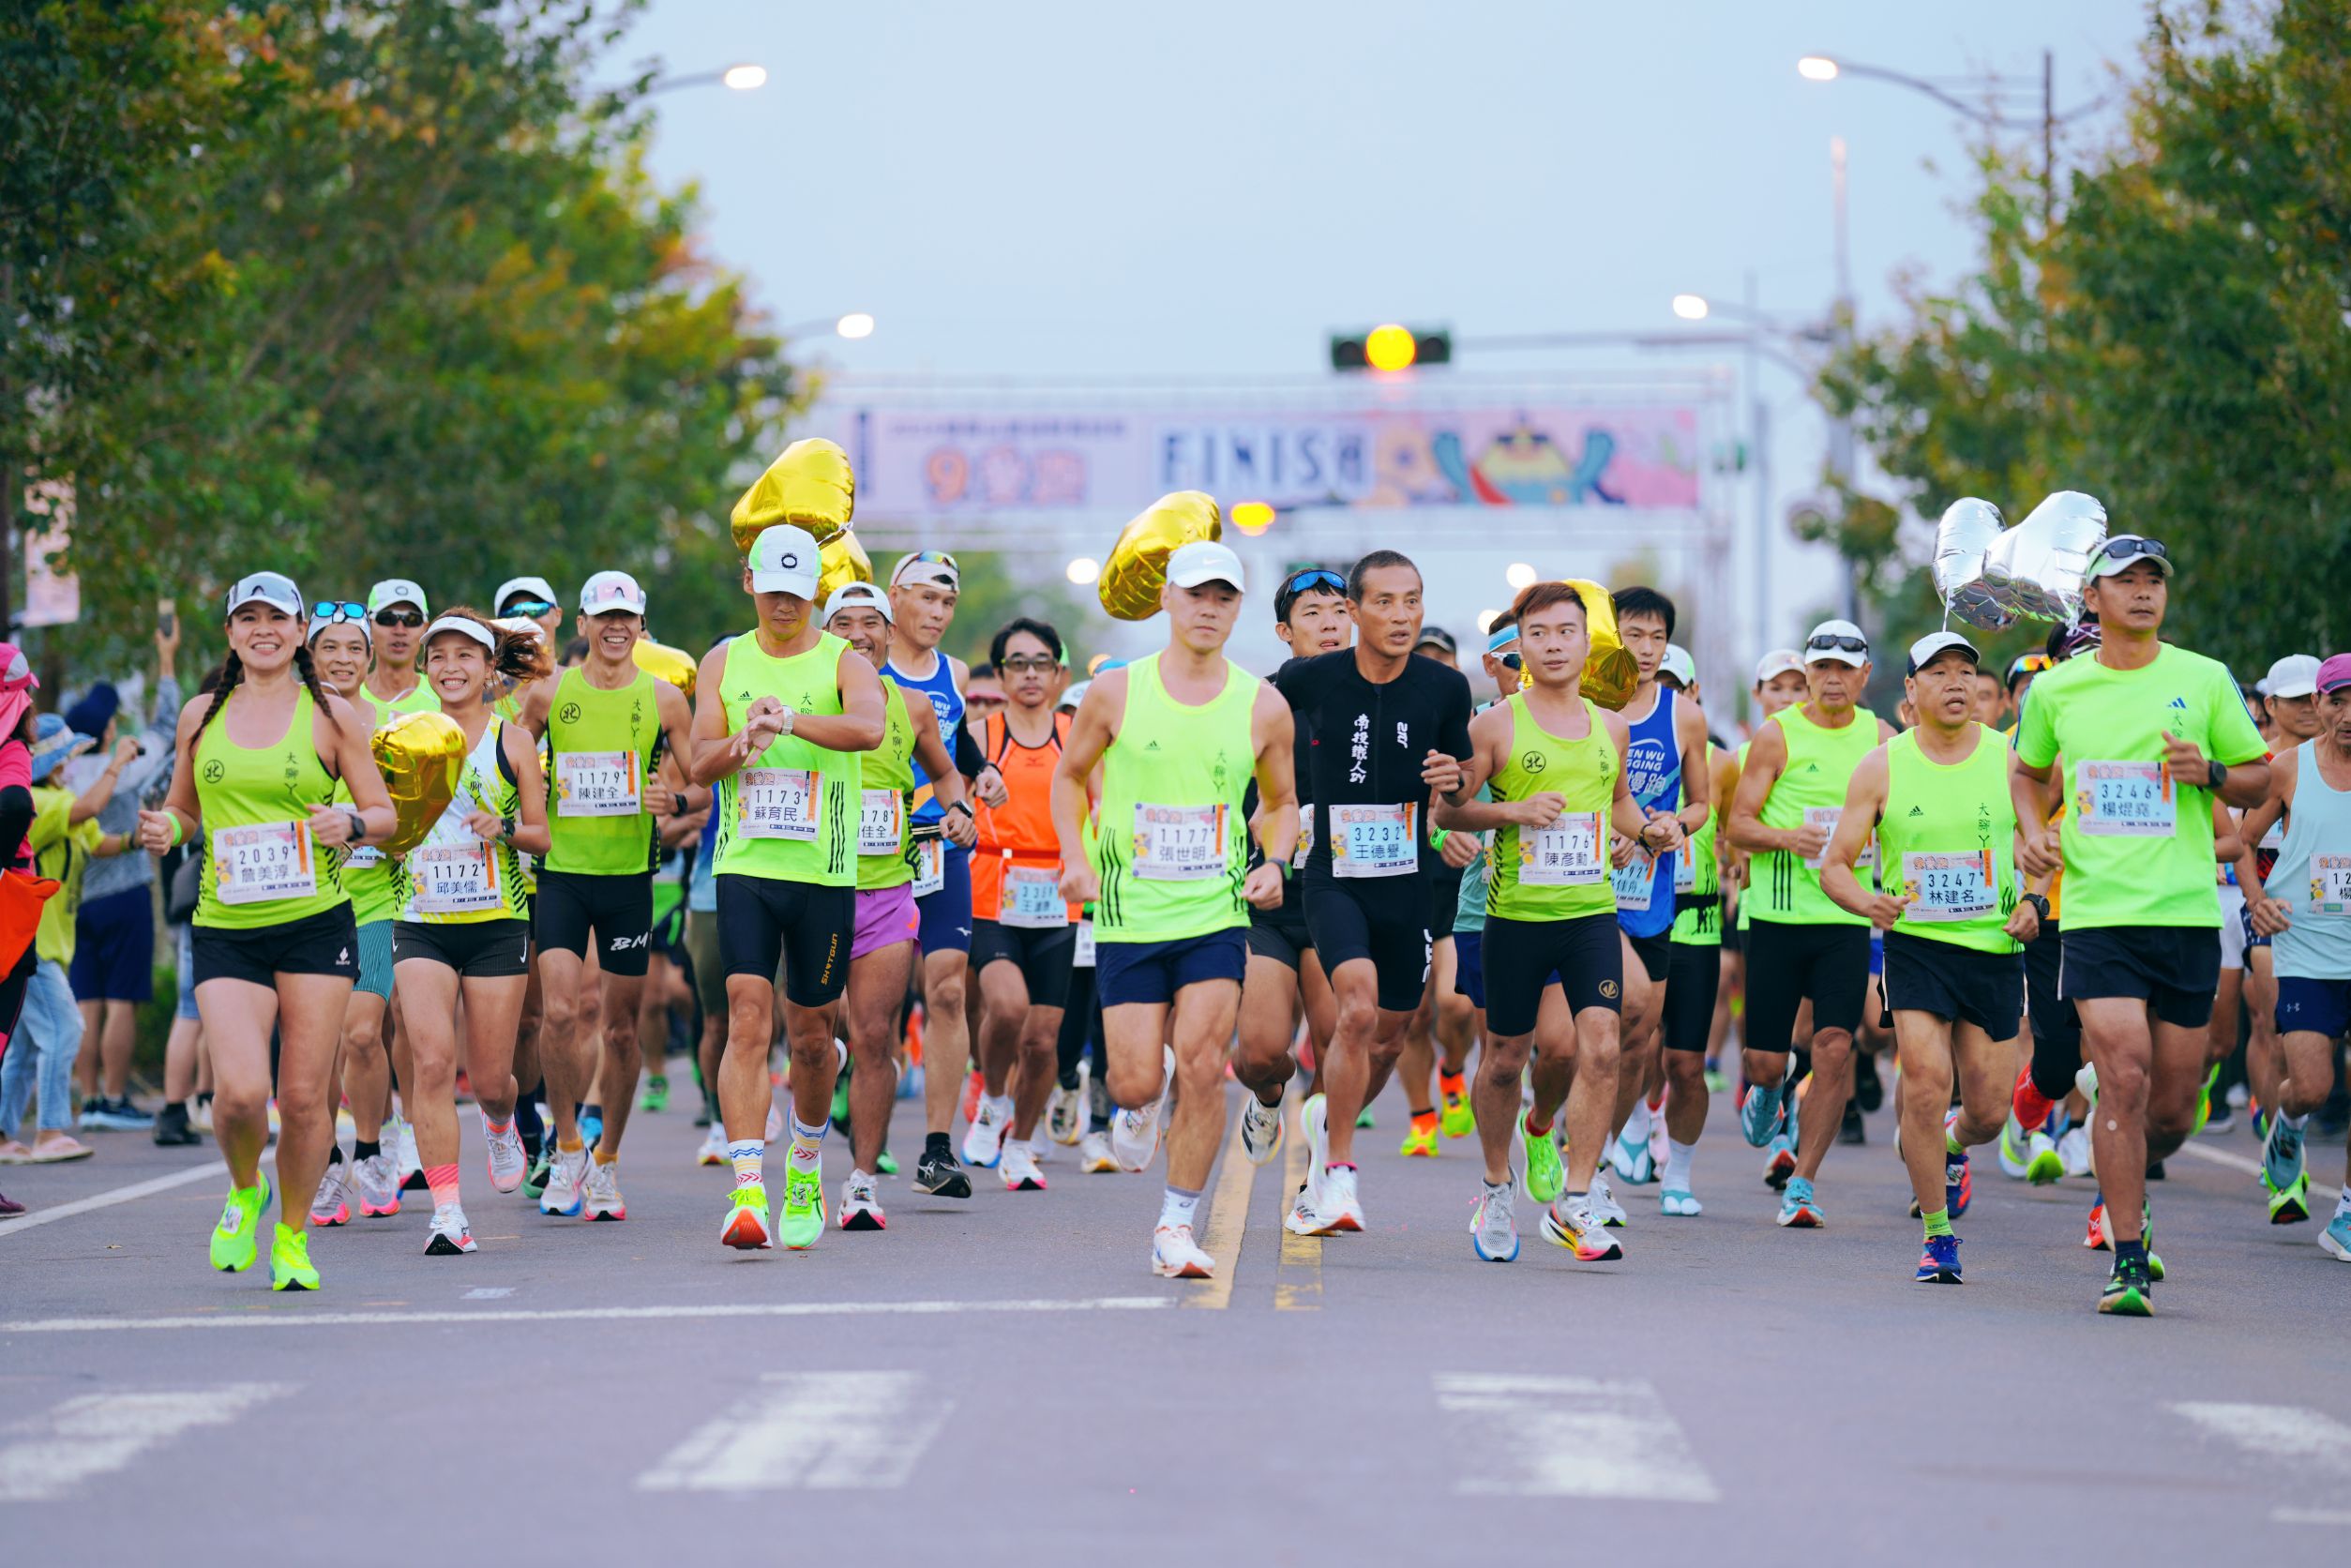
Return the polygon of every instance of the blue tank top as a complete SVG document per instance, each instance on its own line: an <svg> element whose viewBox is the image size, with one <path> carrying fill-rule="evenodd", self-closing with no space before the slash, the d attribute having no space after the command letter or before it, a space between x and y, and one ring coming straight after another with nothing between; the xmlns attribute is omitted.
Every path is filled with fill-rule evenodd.
<svg viewBox="0 0 2351 1568"><path fill-rule="evenodd" d="M1679 808L1682 761L1676 736L1677 693L1660 685L1650 715L1632 724L1625 761L1627 788L1644 810ZM1637 905L1640 876L1638 857L1617 877L1620 925L1631 937L1649 938L1669 931L1675 917L1675 854L1659 855L1649 869L1646 907L1627 907L1628 902Z"/></svg>
<svg viewBox="0 0 2351 1568"><path fill-rule="evenodd" d="M955 684L949 658L934 650L932 674L920 678L912 675L891 659L883 670L897 685L928 700L938 717L941 737L952 761L956 749L955 736L965 716L965 699ZM943 816L943 807L935 795L928 776L918 760L912 760L915 807L910 821L918 825L937 824Z"/></svg>

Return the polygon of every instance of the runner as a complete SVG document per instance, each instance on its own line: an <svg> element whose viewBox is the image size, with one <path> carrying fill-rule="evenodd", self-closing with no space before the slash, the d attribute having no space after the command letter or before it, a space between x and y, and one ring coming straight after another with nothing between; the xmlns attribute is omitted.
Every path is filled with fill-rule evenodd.
<svg viewBox="0 0 2351 1568"><path fill-rule="evenodd" d="M1469 1036L1483 1040L1487 1036L1483 943L1492 861L1487 835L1454 830L1450 837L1477 841L1480 852L1465 868L1452 919L1454 953L1454 991L1468 1007L1456 1057L1453 1041L1447 1043L1449 1060L1465 1062ZM1506 701L1522 688L1523 656L1515 615L1506 611L1488 624L1483 671L1498 686L1498 701ZM1453 1084L1444 1083L1445 1106L1439 1127L1446 1137L1465 1136L1477 1126L1466 1075L1459 1086L1463 1104L1455 1115ZM1572 1036L1573 1019L1563 1003L1556 1004L1547 989L1542 1006L1548 1017L1538 1024L1538 1037ZM1529 1154L1542 1170L1558 1170L1556 1145L1546 1137L1529 1143ZM1557 1195L1559 1184L1549 1182L1537 1200L1546 1201ZM1482 786L1473 798L1491 803L1491 785ZM1529 1196L1537 1196L1530 1171ZM1481 715L1495 704L1485 704L1477 710Z"/></svg>
<svg viewBox="0 0 2351 1568"><path fill-rule="evenodd" d="M1488 1031L1473 1091L1485 1181L1470 1223L1473 1248L1486 1261L1513 1261L1519 1252L1515 1210L1519 1167L1533 1176L1533 1146L1549 1138L1548 1129L1530 1130L1519 1105L1520 1080L1533 1045L1535 1108L1566 1104L1570 1157L1566 1186L1545 1209L1544 1234L1585 1261L1619 1260L1623 1249L1591 1208L1590 1194L1615 1107L1623 957L1603 835L1611 828L1650 852L1666 855L1681 846L1673 814L1646 815L1630 793L1624 765L1631 727L1579 691L1590 645L1587 608L1575 586L1551 580L1526 587L1513 605L1527 687L1474 718L1462 786L1436 803L1438 825L1450 830L1494 831L1487 917L1480 946ZM1539 1006L1557 987L1574 1014L1573 1044L1538 1035ZM1468 797L1489 784L1494 799L1481 803Z"/></svg>
<svg viewBox="0 0 2351 1568"><path fill-rule="evenodd" d="M1724 937L1727 988L1744 1003L1747 996L1746 939L1751 927L1750 857L1722 829L1736 793L1725 795L1718 815L1718 854L1724 854L1730 897ZM1807 687L1802 656L1791 648L1769 651L1759 660L1751 692L1756 716L1747 736L1734 750L1734 761L1742 773L1755 737L1782 710L1805 700ZM1786 1128L1771 1139L1768 1181L1777 1189L1795 1167L1794 1138ZM1742 1044L1747 1029L1742 1019Z"/></svg>
<svg viewBox="0 0 2351 1568"><path fill-rule="evenodd" d="M437 711L437 701L431 688L418 676L417 666L423 630L430 614L423 589L411 580L390 579L377 582L370 590L365 611L373 626L374 663L367 678L367 687L380 708L400 713Z"/></svg>
<svg viewBox="0 0 2351 1568"><path fill-rule="evenodd" d="M1813 628L1803 650L1808 698L1773 715L1753 740L1729 816L1730 841L1757 857L1745 902L1753 917L1747 942L1747 1008L1742 1066L1749 1086L1741 1105L1741 1130L1752 1147L1765 1148L1793 1120L1798 1152L1777 1218L1782 1227L1816 1228L1826 1222L1813 1187L1852 1090L1853 1035L1861 1021L1870 966L1870 921L1833 905L1820 888L1818 868L1857 763L1894 731L1860 703L1871 670L1867 640L1850 621L1829 620ZM1811 1003L1813 1036L1808 1048L1794 1042L1799 1009ZM1793 1115L1795 1085L1808 1068L1812 1078L1801 1119Z"/></svg>
<svg viewBox="0 0 2351 1568"><path fill-rule="evenodd" d="M784 963L784 1021L791 1055L791 1136L779 1234L786 1247L804 1250L820 1240L825 1221L821 1154L837 1066L834 1022L853 944L860 754L882 746L887 730L882 688L871 664L815 622L820 553L812 535L793 525L774 525L758 535L746 564L743 583L757 608L758 625L706 655L698 678L690 782L719 787L716 874L720 947L727 978L729 1026L718 1087L736 1185L720 1232L723 1244L744 1250L773 1247L762 1167L771 1093L768 1070L778 961Z"/></svg>
<svg viewBox="0 0 2351 1568"><path fill-rule="evenodd" d="M984 1005L979 1054L987 1091L964 1141L964 1162L997 1168L1007 1190L1045 1190L1033 1140L1036 1123L1056 1081L1061 1024L1069 994L1079 910L1059 898L1062 866L1051 814L1051 782L1066 743L1071 721L1053 710L1065 673L1062 638L1051 626L1022 617L999 629L991 643L991 660L1006 693L1006 706L985 718L978 740L987 762L1003 780L1007 801L980 810L972 871L974 925L972 964L979 972Z"/></svg>
<svg viewBox="0 0 2351 1568"><path fill-rule="evenodd" d="M1284 1223L1295 1234L1324 1234L1364 1228L1351 1140L1359 1114L1382 1090L1401 1050L1404 1029L1422 1001L1429 970L1431 888L1422 856L1430 791L1467 799L1460 788L1471 706L1468 683L1457 671L1413 654L1423 614L1421 573L1408 557L1378 550L1359 560L1349 575L1347 603L1362 638L1353 649L1289 660L1272 680L1311 738L1305 752L1319 822L1303 873L1308 927L1337 1002L1337 1022L1319 1075L1326 1095L1308 1097L1301 1122L1312 1143L1307 1193Z"/></svg>
<svg viewBox="0 0 2351 1568"><path fill-rule="evenodd" d="M1433 827L1424 836L1423 868L1431 892L1429 928L1431 942L1428 974L1419 1004L1406 1024L1398 1067L1406 1091L1410 1122L1399 1153L1407 1157L1435 1157L1440 1134L1458 1138L1474 1128L1466 1078L1469 1005L1456 988L1457 953L1452 931L1467 867L1483 852L1483 840L1476 835L1453 836ZM1456 671L1460 669L1456 640L1441 626L1424 626L1412 652ZM1367 1103L1358 1125L1369 1126L1370 1108ZM1431 1077L1437 1078L1437 1096L1431 1094ZM1437 1097L1441 1096L1446 1112L1440 1115Z"/></svg>
<svg viewBox="0 0 2351 1568"><path fill-rule="evenodd" d="M427 1255L459 1255L477 1250L460 1201L456 1088L460 1058L478 1108L491 1185L503 1194L520 1187L530 1165L513 1120L517 1088L511 1065L526 976L529 925L518 852L543 852L549 844L545 785L535 740L526 730L498 718L490 707L490 691L501 682L528 683L547 673L545 643L535 635L494 627L476 612L458 608L436 617L424 638L426 673L444 712L463 732L467 750L459 787L421 843L399 861L392 955L408 1021L414 1076L410 1109L433 1205Z"/></svg>
<svg viewBox="0 0 2351 1568"><path fill-rule="evenodd" d="M2281 1041L2274 1024L2280 991L2270 935L2256 929L2246 908L2236 867L2229 872L2230 891L2223 894L2223 965L2241 947L2243 1000L2250 1027L2243 1048L2243 1078L2253 1102L2265 1112L2276 1108L2283 1068ZM2261 685L2260 715L2267 722L2266 744L2277 756L2319 737L2327 728L2316 699L2320 659L2309 655L2291 655L2273 662ZM2253 858L2261 880L2266 883L2283 848L2284 823L2274 819L2265 830L2242 845ZM2236 1053L2236 1008L2229 1007L2226 1044L2215 1061ZM2225 1126L2229 1116L2225 1099L2211 1107L2211 1121ZM2216 998L2214 1028L2218 1029L2223 1010ZM2233 933L2225 922L2233 912L2238 923Z"/></svg>
<svg viewBox="0 0 2351 1568"><path fill-rule="evenodd" d="M1065 902L1095 906L1097 983L1103 1006L1115 1153L1128 1170L1148 1168L1167 1122L1168 1180L1153 1237L1152 1270L1160 1276L1209 1278L1216 1263L1195 1241L1196 1210L1222 1138L1222 1076L1245 967L1245 907L1274 908L1297 836L1289 710L1275 692L1223 657L1246 587L1240 560L1223 544L1196 540L1171 551L1160 601L1168 620L1166 649L1094 679L1078 711L1053 782L1052 808ZM1263 863L1244 870L1243 794L1253 774L1263 802L1257 829ZM1098 800L1091 846L1084 826L1090 797Z"/></svg>
<svg viewBox="0 0 2351 1568"><path fill-rule="evenodd" d="M878 1177L897 1083L898 1024L912 968L919 921L912 893L913 870L906 852L906 818L916 760L924 762L946 808L942 830L952 842L968 847L973 836L972 817L936 727L932 709L882 674L885 732L881 747L860 755L857 887L847 992L847 1032L851 1056L849 1108L852 1169L843 1181L836 1223L842 1230L877 1230L887 1227L878 1194ZM870 583L851 582L836 590L825 605L825 630L843 639L879 672L886 665L890 645L890 600Z"/></svg>
<svg viewBox="0 0 2351 1568"><path fill-rule="evenodd" d="M1899 1141L1924 1227L1924 1249L1914 1277L1921 1283L1961 1283L1960 1239L1951 1228L1972 1202L1967 1148L1993 1139L2006 1116L2025 1000L2021 944L2037 936L2041 899L2018 896L2012 858L2015 821L2008 786L2009 752L1995 730L1979 719L1982 655L1959 633L1939 630L1917 641L1908 651L1905 689L1920 724L1868 753L1855 769L1820 873L1820 888L1835 905L1886 931L1882 997L1892 1017L1901 1070ZM1864 888L1853 869L1876 838L1884 891Z"/></svg>
<svg viewBox="0 0 2351 1568"><path fill-rule="evenodd" d="M319 686L303 637L305 601L290 578L265 571L239 580L223 600L229 654L219 687L182 711L175 744L182 756L162 808L141 812L140 845L158 854L200 832L207 839L193 942L196 990L215 1077L214 1130L231 1176L231 1192L210 1244L212 1265L234 1273L251 1266L270 1189L258 1166L269 1135L272 1026L279 1037L277 1170L283 1196L270 1253L273 1289L317 1289L321 1277L309 1257L306 1203L324 1173L335 1129L330 1078L349 994L357 972L356 930L339 872L345 849L390 835L395 814L369 750L368 724L346 701ZM352 806L331 804L337 779L348 784Z"/></svg>
<svg viewBox="0 0 2351 1568"><path fill-rule="evenodd" d="M2243 837L2257 841L2283 817L2286 831L2276 862L2266 873L2242 859L2239 864L2255 931L2271 936L2279 996L2276 1020L2284 1059L2262 1153L2272 1224L2297 1223L2310 1214L2305 1143L2309 1117L2325 1103L2334 1084L2333 1043L2351 1031L2351 654L2326 659L2312 680L2316 734L2276 760L2267 798L2246 813ZM2347 1156L2344 1183L2333 1215L2318 1241L2329 1254L2351 1263L2351 1156ZM2276 703L2274 669L2270 702Z"/></svg>
<svg viewBox="0 0 2351 1568"><path fill-rule="evenodd" d="M560 597L546 578L526 575L510 579L500 585L492 598L496 615L502 619L527 619L539 626L550 655L561 645L564 616Z"/></svg>
<svg viewBox="0 0 2351 1568"><path fill-rule="evenodd" d="M2267 753L2224 666L2160 640L2173 565L2162 542L2131 534L2111 536L2089 562L2083 601L2103 629L2098 653L2049 671L2037 681L2018 731L2013 795L2020 825L2018 859L2028 875L2066 869L2062 997L2076 1003L2099 1087L2092 1136L2115 1261L2099 1310L2140 1317L2152 1313L2144 1173L2189 1136L2194 1122L2220 953L2210 800L2250 807L2268 789ZM2062 752L2071 775L2072 804L2055 843L2046 830L2055 760Z"/></svg>
<svg viewBox="0 0 2351 1568"><path fill-rule="evenodd" d="M582 585L578 625L589 649L580 667L535 679L524 697L520 726L547 746L552 759L550 841L536 874L535 923L543 998L538 1056L556 1125L557 1152L539 1205L545 1214L623 1221L627 1212L617 1184L617 1165L641 1064L639 1012L648 967L658 819L670 813L691 742L692 716L683 693L637 665L632 652L643 629L647 598L636 580L624 571L601 571ZM601 1053L595 1051L595 1018L580 1007L583 968L593 941L601 978ZM592 1159L577 1111L600 1078L602 1115Z"/></svg>
<svg viewBox="0 0 2351 1568"><path fill-rule="evenodd" d="M1282 1099L1298 1068L1292 1053L1302 1008L1318 1062L1321 1060L1335 1026L1336 1007L1306 920L1302 874L1314 832L1312 783L1306 761L1314 739L1304 721L1294 715L1293 775L1301 819L1299 850L1283 872L1281 903L1273 909L1249 908L1247 936L1248 954L1240 1013L1235 1075L1250 1093L1240 1128L1243 1152L1256 1164L1270 1162L1283 1142ZM1355 626L1347 609L1345 578L1327 568L1312 565L1295 570L1274 593L1275 634L1295 657L1310 657L1351 647ZM1243 801L1254 822L1264 811L1252 784Z"/></svg>
<svg viewBox="0 0 2351 1568"><path fill-rule="evenodd" d="M1660 1213L1668 1217L1695 1217L1704 1211L1692 1187L1695 1151L1704 1130L1710 1104L1708 1063L1728 1023L1721 985L1726 898L1718 849L1720 816L1711 805L1706 818L1676 859L1675 905L1665 1001L1662 1018L1663 1067L1666 1094L1663 1118L1667 1153L1660 1179ZM1709 738L1706 763L1710 802L1729 802L1736 791L1739 769L1736 756ZM1694 667L1683 650L1672 646L1661 672L1661 681L1683 683L1679 688L1695 709L1700 701Z"/></svg>

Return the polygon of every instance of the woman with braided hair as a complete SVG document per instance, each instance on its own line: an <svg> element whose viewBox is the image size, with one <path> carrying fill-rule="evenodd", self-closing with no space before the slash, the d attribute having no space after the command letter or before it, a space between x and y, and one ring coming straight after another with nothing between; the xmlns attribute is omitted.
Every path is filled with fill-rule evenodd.
<svg viewBox="0 0 2351 1568"><path fill-rule="evenodd" d="M356 929L340 870L352 849L392 833L395 813L369 746L369 727L345 700L322 686L304 639L305 600L283 574L264 571L240 580L225 596L224 616L230 651L219 688L182 710L175 743L182 757L162 808L140 813L141 847L160 853L201 831L206 838L192 942L197 1001L214 1060L214 1131L231 1172L231 1193L210 1242L213 1266L233 1273L251 1267L270 1187L258 1168L268 1136L272 1029L279 1038L277 1097L281 1121L277 1166L282 1201L271 1250L272 1289L319 1288L307 1247L308 1204L322 1177L333 1134L330 1076L347 1002L358 971ZM348 789L348 804L334 803L338 781Z"/></svg>

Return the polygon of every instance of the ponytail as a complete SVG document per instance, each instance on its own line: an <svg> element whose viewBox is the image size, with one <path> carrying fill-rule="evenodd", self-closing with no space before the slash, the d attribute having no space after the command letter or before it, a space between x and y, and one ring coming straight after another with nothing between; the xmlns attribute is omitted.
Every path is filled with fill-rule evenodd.
<svg viewBox="0 0 2351 1568"><path fill-rule="evenodd" d="M204 730L219 712L234 690L242 683L245 672L240 656L232 649L227 655L219 670L218 681L212 690L212 700L200 719L199 726L189 741L191 757Z"/></svg>
<svg viewBox="0 0 2351 1568"><path fill-rule="evenodd" d="M460 607L442 611L435 622L460 618L476 624L492 639L490 677L517 686L538 680L552 671L552 661L539 627L534 623L497 622L471 608Z"/></svg>
<svg viewBox="0 0 2351 1568"><path fill-rule="evenodd" d="M339 733L339 721L335 717L329 696L317 675L314 657L307 641L294 651L294 666L318 712L327 717L332 727Z"/></svg>

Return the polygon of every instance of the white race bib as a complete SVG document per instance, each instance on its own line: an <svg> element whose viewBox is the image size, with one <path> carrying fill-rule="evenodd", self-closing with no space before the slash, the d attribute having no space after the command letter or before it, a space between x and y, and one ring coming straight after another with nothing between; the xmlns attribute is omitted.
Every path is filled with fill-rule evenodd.
<svg viewBox="0 0 2351 1568"><path fill-rule="evenodd" d="M1077 968L1092 968L1095 966L1095 935L1093 921L1081 919L1076 935L1073 966Z"/></svg>
<svg viewBox="0 0 2351 1568"><path fill-rule="evenodd" d="M1646 912L1651 907L1656 879L1654 859L1645 852L1636 850L1630 861L1611 872L1611 881L1619 911L1633 912Z"/></svg>
<svg viewBox="0 0 2351 1568"><path fill-rule="evenodd" d="M1309 803L1301 807L1300 832L1297 847L1291 858L1292 869L1303 869L1306 865L1315 841L1314 807Z"/></svg>
<svg viewBox="0 0 2351 1568"><path fill-rule="evenodd" d="M636 815L641 813L640 760L634 750L607 752L557 752L555 758L558 817L595 818Z"/></svg>
<svg viewBox="0 0 2351 1568"><path fill-rule="evenodd" d="M1842 812L1839 807L1808 807L1803 809L1804 825L1820 827L1832 839ZM1854 870L1859 871L1873 869L1876 864L1875 837L1865 841L1862 851L1854 861ZM1828 846L1824 844L1821 853L1804 860L1803 865L1817 871L1824 864Z"/></svg>
<svg viewBox="0 0 2351 1568"><path fill-rule="evenodd" d="M1134 807L1134 864L1137 874L1145 880L1169 882L1209 881L1227 875L1225 806L1168 807L1139 804Z"/></svg>
<svg viewBox="0 0 2351 1568"><path fill-rule="evenodd" d="M2351 916L2351 854L2313 853L2310 862L2311 900L2308 912L2321 916Z"/></svg>
<svg viewBox="0 0 2351 1568"><path fill-rule="evenodd" d="M314 847L307 822L285 822L219 828L210 833L215 869L215 896L222 904L236 905L313 897L317 891Z"/></svg>
<svg viewBox="0 0 2351 1568"><path fill-rule="evenodd" d="M1592 885L1601 882L1606 873L1601 848L1601 812L1564 813L1553 825L1538 829L1520 829L1518 837L1520 863L1518 882L1527 886Z"/></svg>
<svg viewBox="0 0 2351 1568"><path fill-rule="evenodd" d="M1674 886L1677 895L1695 892L1695 855L1692 847L1685 841L1684 847L1676 853L1675 861Z"/></svg>
<svg viewBox="0 0 2351 1568"><path fill-rule="evenodd" d="M344 868L354 870L372 868L383 864L384 857L379 846L347 846L344 852Z"/></svg>
<svg viewBox="0 0 2351 1568"><path fill-rule="evenodd" d="M2088 761L2073 764L2075 808L2079 830L2087 835L2108 837L2170 837L2176 830L2176 794L2163 762Z"/></svg>
<svg viewBox="0 0 2351 1568"><path fill-rule="evenodd" d="M1997 911L1999 899L1992 882L1992 855L1982 851L1971 853L1913 852L1903 854L1901 869L1905 890L1915 896L1907 907L1905 919L1916 922L1947 922L1966 920Z"/></svg>
<svg viewBox="0 0 2351 1568"><path fill-rule="evenodd" d="M738 827L744 837L814 843L818 838L822 779L811 769L751 768L738 774Z"/></svg>
<svg viewBox="0 0 2351 1568"><path fill-rule="evenodd" d="M421 846L408 856L406 864L414 890L413 903L419 912L442 914L466 913L505 908L495 858L490 852L490 846L475 837L471 839Z"/></svg>
<svg viewBox="0 0 2351 1568"><path fill-rule="evenodd" d="M917 840L914 846L914 878L912 888L912 897L918 899L939 892L943 888L944 841L935 837Z"/></svg>
<svg viewBox="0 0 2351 1568"><path fill-rule="evenodd" d="M1057 929L1068 926L1067 906L1059 894L1058 868L1006 864L1002 869L1002 893L998 919L1003 926L1032 929Z"/></svg>
<svg viewBox="0 0 2351 1568"><path fill-rule="evenodd" d="M891 789L861 790L857 852L862 855L896 855L901 852L903 842L903 798L899 792Z"/></svg>
<svg viewBox="0 0 2351 1568"><path fill-rule="evenodd" d="M1375 878L1409 874L1417 868L1418 854L1414 833L1415 811L1409 806L1357 805L1333 805L1325 808L1330 821L1332 872L1335 878Z"/></svg>

